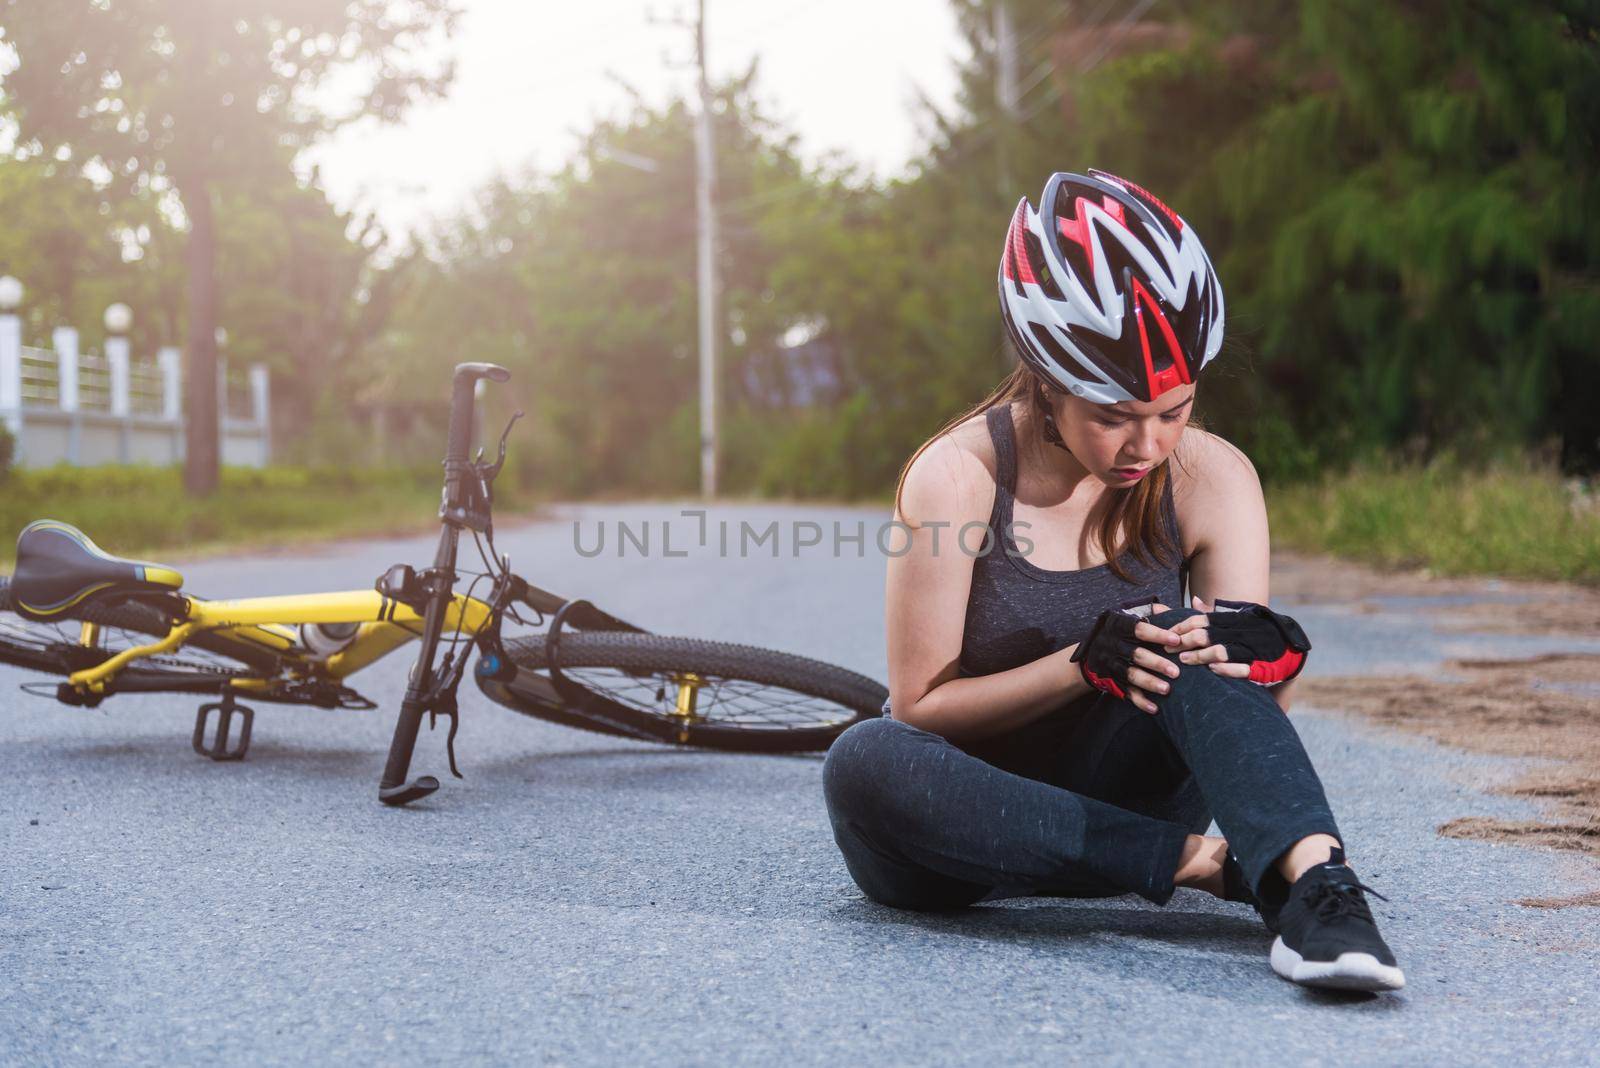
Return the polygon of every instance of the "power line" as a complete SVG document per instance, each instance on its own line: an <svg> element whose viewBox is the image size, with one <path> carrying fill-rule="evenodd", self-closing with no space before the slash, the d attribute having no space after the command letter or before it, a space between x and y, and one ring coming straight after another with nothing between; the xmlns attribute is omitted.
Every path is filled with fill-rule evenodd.
<svg viewBox="0 0 1600 1068"><path fill-rule="evenodd" d="M1076 73L1084 74L1094 69L1104 58L1131 30L1133 23L1154 5L1155 0L1136 0L1106 35L1101 44L1091 56L1079 64ZM984 147L998 135L997 124L992 124L973 139L943 157L945 161L959 160ZM1059 94L1047 92L1045 96L1022 112L1015 122L1017 126L1025 125L1051 104L1058 102ZM1033 84L1029 91L1041 85L1054 88L1046 73L1045 77L1030 78ZM1102 4L1097 14L1109 9L1111 5L1108 1Z"/></svg>
<svg viewBox="0 0 1600 1068"><path fill-rule="evenodd" d="M543 71L536 80L524 86L526 92L566 85L575 80L612 72L626 61L661 52L659 46L653 42L608 55L600 62L585 62L589 57L604 52L607 43L616 40L614 31L604 37L592 39L574 50L567 58L579 61L558 67L555 72ZM722 45L747 45L758 40L771 31L786 25L803 15L811 14L819 7L840 2L840 0L809 0L809 2L794 5L781 14L718 43ZM684 25L672 20L656 20L654 25Z"/></svg>
<svg viewBox="0 0 1600 1068"><path fill-rule="evenodd" d="M1079 74L1091 72L1131 29L1133 23L1154 5L1155 0L1139 0L1129 10L1105 38L1098 49L1079 64L1078 70Z"/></svg>

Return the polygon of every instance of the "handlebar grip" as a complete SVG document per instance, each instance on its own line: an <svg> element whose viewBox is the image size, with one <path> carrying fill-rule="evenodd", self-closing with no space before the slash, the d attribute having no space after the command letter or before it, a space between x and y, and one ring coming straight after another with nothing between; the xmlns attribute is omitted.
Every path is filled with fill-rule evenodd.
<svg viewBox="0 0 1600 1068"><path fill-rule="evenodd" d="M476 382L484 378L497 382L504 382L510 379L510 372L500 366L488 363L473 362L457 364L453 378L452 398L445 461L467 461L470 452L474 411L474 394Z"/></svg>

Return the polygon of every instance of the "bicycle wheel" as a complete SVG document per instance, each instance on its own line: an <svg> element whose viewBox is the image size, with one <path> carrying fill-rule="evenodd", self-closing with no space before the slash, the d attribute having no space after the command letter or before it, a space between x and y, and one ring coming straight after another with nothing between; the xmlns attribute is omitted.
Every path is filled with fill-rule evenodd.
<svg viewBox="0 0 1600 1068"><path fill-rule="evenodd" d="M131 647L142 646L168 634L172 628L162 612L153 606L132 601L110 604L86 603L68 619L49 622L34 621L12 612L9 577L0 575L0 661L34 671L64 676L100 663ZM176 650L135 661L117 676L118 689L209 692L218 688L229 678L276 673L276 657L218 634L197 634ZM82 624L93 623L100 629L94 645L82 645Z"/></svg>
<svg viewBox="0 0 1600 1068"><path fill-rule="evenodd" d="M843 668L804 657L738 644L649 634L575 631L560 636L560 673L583 692L581 707L565 701L551 682L544 634L506 641L505 650L519 670L509 683L479 674L480 689L493 700L524 714L577 728L674 744L742 752L788 753L825 750L840 733L858 721L879 716L888 691L878 682Z"/></svg>

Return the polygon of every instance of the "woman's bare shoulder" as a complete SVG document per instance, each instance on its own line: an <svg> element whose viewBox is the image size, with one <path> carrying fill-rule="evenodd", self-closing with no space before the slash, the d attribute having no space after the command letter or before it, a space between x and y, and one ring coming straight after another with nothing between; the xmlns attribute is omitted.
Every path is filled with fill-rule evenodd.
<svg viewBox="0 0 1600 1068"><path fill-rule="evenodd" d="M1177 463L1171 465L1174 503L1187 557L1203 550L1225 535L1243 517L1264 513L1264 497L1256 470L1243 451L1219 435L1192 427L1186 430L1176 453Z"/></svg>
<svg viewBox="0 0 1600 1068"><path fill-rule="evenodd" d="M1184 492L1191 493L1200 488L1227 490L1242 483L1259 483L1254 466L1244 451L1217 434L1192 426L1186 429L1175 452L1175 461L1171 468L1175 495Z"/></svg>
<svg viewBox="0 0 1600 1068"><path fill-rule="evenodd" d="M940 520L958 523L986 519L994 503L997 460L993 443L989 435L984 412L979 412L942 434L917 456L906 475L901 498L901 519L912 524Z"/></svg>

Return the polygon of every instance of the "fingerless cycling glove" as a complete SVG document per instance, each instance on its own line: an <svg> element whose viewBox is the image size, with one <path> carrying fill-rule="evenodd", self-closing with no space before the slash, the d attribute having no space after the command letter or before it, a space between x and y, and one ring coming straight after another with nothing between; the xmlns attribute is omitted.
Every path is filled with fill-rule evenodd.
<svg viewBox="0 0 1600 1068"><path fill-rule="evenodd" d="M1211 643L1224 646L1229 662L1250 664L1249 680L1262 685L1272 685L1293 679L1302 669L1311 645L1304 631L1294 619L1256 603L1217 599L1208 617L1208 631Z"/></svg>
<svg viewBox="0 0 1600 1068"><path fill-rule="evenodd" d="M1071 659L1073 663L1078 663L1084 679L1090 686L1119 698L1127 698L1128 673L1133 665L1133 652L1141 643L1134 635L1135 626L1153 615L1155 602L1149 600L1131 602L1104 612L1099 616L1088 635L1080 642Z"/></svg>

